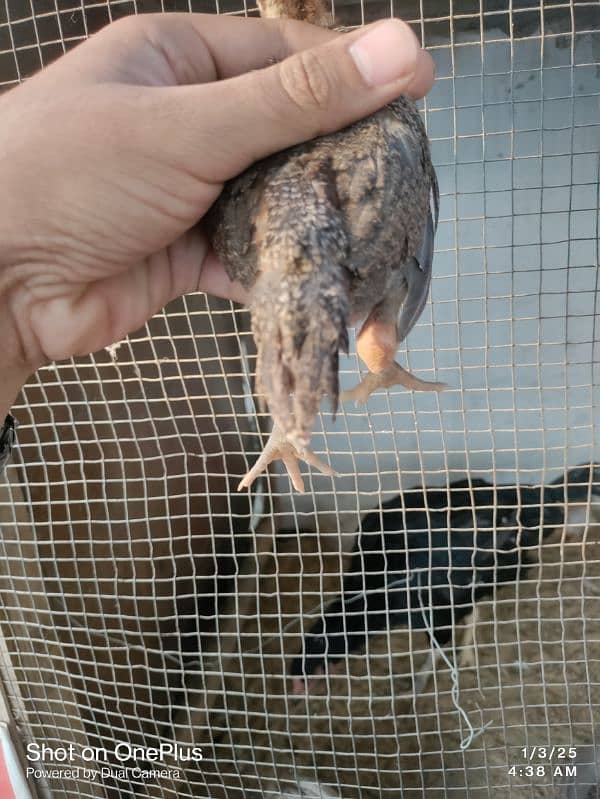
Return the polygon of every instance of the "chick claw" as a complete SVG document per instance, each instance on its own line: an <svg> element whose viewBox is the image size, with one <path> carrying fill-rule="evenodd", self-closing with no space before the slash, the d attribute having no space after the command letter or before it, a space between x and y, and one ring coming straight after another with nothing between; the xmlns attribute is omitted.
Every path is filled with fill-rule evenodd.
<svg viewBox="0 0 600 799"><path fill-rule="evenodd" d="M337 472L330 466L321 460L309 449L292 443L278 426L274 425L264 450L254 465L240 482L237 488L238 492L250 486L261 473L265 471L269 464L278 459L283 460L294 488L300 493L304 493L304 486L297 459L303 460L318 469L321 473L331 476L337 476Z"/></svg>
<svg viewBox="0 0 600 799"><path fill-rule="evenodd" d="M396 361L378 373L369 372L360 382L357 386L352 389L342 392L339 401L354 400L357 405L365 405L371 394L380 388L389 388L395 385L400 385L410 390L417 391L434 391L439 392L447 388L447 383L426 381L418 378L402 367Z"/></svg>

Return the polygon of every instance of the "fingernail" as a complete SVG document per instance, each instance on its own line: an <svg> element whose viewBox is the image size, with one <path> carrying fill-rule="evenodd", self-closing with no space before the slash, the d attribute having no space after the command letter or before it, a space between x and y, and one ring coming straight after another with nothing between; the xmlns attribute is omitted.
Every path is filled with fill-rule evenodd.
<svg viewBox="0 0 600 799"><path fill-rule="evenodd" d="M366 83L371 86L382 86L404 77L412 75L415 71L419 47L415 38L407 27L398 20L389 20L375 26L350 46L349 52Z"/></svg>

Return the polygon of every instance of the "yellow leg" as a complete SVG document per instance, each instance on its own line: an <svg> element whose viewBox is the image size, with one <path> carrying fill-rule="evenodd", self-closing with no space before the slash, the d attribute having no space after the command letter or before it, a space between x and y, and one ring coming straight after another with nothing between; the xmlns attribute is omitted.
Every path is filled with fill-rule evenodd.
<svg viewBox="0 0 600 799"><path fill-rule="evenodd" d="M239 484L236 490L240 491L250 486L261 473L265 471L269 464L278 459L283 460L293 485L298 492L304 493L304 485L298 463L299 458L313 466L324 474L331 476L337 476L336 472L329 465L322 461L308 448L293 444L278 426L274 425L271 434L261 455Z"/></svg>
<svg viewBox="0 0 600 799"><path fill-rule="evenodd" d="M364 405L372 393L380 388L389 388L395 385L400 385L410 390L419 391L434 391L439 392L448 387L446 383L425 381L415 376L395 362L378 373L369 372L354 389L343 392L340 396L340 401L354 400L357 405Z"/></svg>
<svg viewBox="0 0 600 799"><path fill-rule="evenodd" d="M363 325L357 339L357 353L370 371L354 389L342 393L340 398L342 402L352 398L357 405L366 403L370 395L379 388L389 388L397 384L414 391L441 391L446 387L446 383L424 381L416 377L397 363L394 359L399 344L396 323L399 305L403 299L402 291L392 292L388 298L375 307Z"/></svg>

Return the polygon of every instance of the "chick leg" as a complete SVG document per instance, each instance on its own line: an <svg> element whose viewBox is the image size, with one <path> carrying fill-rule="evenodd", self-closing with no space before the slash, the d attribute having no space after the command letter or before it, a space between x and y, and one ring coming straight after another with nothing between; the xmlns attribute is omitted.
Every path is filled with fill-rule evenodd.
<svg viewBox="0 0 600 799"><path fill-rule="evenodd" d="M398 300L393 295L374 308L362 327L357 340L357 352L370 371L353 390L342 392L340 397L341 401L352 399L358 404L365 404L369 396L378 389L401 385L411 390L440 392L446 387L446 383L425 381L415 376L395 362L394 357L399 344L396 325L398 310Z"/></svg>
<svg viewBox="0 0 600 799"><path fill-rule="evenodd" d="M332 476L338 475L329 465L322 461L308 448L294 445L286 436L284 432L275 424L263 452L253 466L238 485L237 490L239 491L250 486L261 473L265 471L269 464L278 459L283 460L293 485L298 492L304 493L304 484L299 470L298 459L304 460L324 474Z"/></svg>

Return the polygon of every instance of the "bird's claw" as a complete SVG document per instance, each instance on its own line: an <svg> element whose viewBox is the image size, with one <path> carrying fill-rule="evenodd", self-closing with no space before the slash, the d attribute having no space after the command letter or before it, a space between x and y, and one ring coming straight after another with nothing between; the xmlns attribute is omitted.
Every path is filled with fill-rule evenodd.
<svg viewBox="0 0 600 799"><path fill-rule="evenodd" d="M389 388L395 385L400 385L410 390L417 391L434 391L439 392L447 388L447 383L426 381L415 376L394 361L390 366L377 373L370 372L352 389L342 392L340 396L340 401L354 400L357 405L365 405L371 394L380 388Z"/></svg>
<svg viewBox="0 0 600 799"><path fill-rule="evenodd" d="M368 397L381 386L373 379L379 376L369 372L354 388L341 392L340 397L340 402L343 403L347 401L354 400L356 407L367 405Z"/></svg>
<svg viewBox="0 0 600 799"><path fill-rule="evenodd" d="M281 459L284 463L294 488L300 493L304 493L304 485L298 463L299 459L303 460L317 469L322 473L329 476L337 476L337 472L328 464L321 460L307 447L292 443L281 429L275 425L262 453L254 465L240 482L236 490L240 491L249 487L271 462Z"/></svg>

